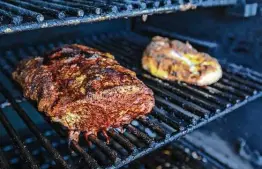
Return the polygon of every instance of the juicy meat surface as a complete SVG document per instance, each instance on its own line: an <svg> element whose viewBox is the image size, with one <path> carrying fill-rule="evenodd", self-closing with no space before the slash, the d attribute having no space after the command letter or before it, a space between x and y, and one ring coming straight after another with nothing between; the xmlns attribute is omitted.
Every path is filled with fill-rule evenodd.
<svg viewBox="0 0 262 169"><path fill-rule="evenodd" d="M170 40L167 38L156 36L152 40L145 50L143 55L142 62L143 68L149 72L153 75L162 79L174 81L175 80L197 85L202 86L208 85L217 82L222 76L222 71L221 67L216 59L208 55L209 54L199 52L195 49L188 43L183 43L177 40Z"/></svg>
<svg viewBox="0 0 262 169"><path fill-rule="evenodd" d="M152 90L150 89L137 78L134 72L121 66L110 53L104 53L100 52L95 49L80 45L68 45L50 52L43 57L38 57L21 61L12 75L14 80L18 82L23 87L24 96L37 101L39 111L43 112L50 117L52 121L60 122L71 131L82 131L91 134L95 134L99 131L103 131L110 127L119 127L130 122L137 117L148 114L152 109L154 105L154 99Z"/></svg>

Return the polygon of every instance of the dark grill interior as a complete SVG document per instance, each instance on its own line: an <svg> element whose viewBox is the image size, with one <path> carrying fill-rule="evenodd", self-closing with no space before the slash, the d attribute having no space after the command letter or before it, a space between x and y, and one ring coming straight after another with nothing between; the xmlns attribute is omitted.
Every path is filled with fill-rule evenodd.
<svg viewBox="0 0 262 169"><path fill-rule="evenodd" d="M42 147L45 152L49 155L50 165L56 165L62 168L69 168L72 166L88 166L92 168L103 167L114 167L118 168L154 150L167 143L177 139L183 135L237 108L258 97L262 97L262 74L253 71L233 64L222 63L224 75L220 81L212 85L205 87L199 87L176 82L161 81L141 69L140 63L142 52L150 40L150 38L133 32L121 32L119 33L111 33L82 38L56 40L51 42L38 44L31 46L23 46L1 52L0 68L1 88L0 101L1 105L0 120L5 129L17 150L20 152L19 158L23 159L28 167L34 168L43 167L44 161L36 161L29 149L25 146L26 142L22 142L18 133L14 128L15 124L11 124L8 119L16 117L10 116L10 112L20 116L16 116L20 124L24 125L25 128L29 128L31 132L38 141L37 145ZM33 119L40 114L37 110L34 102L29 101L23 98L20 87L11 80L11 74L19 60L27 58L29 56L38 56L49 50L62 45L73 43L84 44L105 51L111 52L122 65L135 71L138 77L154 90L156 101L156 105L152 113L145 119L139 119L135 120L130 124L125 126L125 132L121 133L118 129L109 129L110 143L106 144L105 139L101 133L98 138L91 136L89 144L82 139L79 144L75 142L71 142L70 146L81 160L72 160L75 156L71 155L65 140L62 149L53 145L52 139L44 132L46 128L56 137L66 138L65 130L61 126L51 123L43 115L41 119L45 125L38 126L39 123ZM0 156L1 165L7 165L1 151ZM61 153L60 149L66 150L66 153Z"/></svg>
<svg viewBox="0 0 262 169"><path fill-rule="evenodd" d="M4 34L27 30L50 27L68 25L98 21L119 18L143 15L148 14L159 13L180 10L183 10L183 5L188 5L189 3L195 7L199 7L222 6L236 4L237 0L195 0L191 1L183 0L161 0L157 1L153 0L127 0L123 1L115 0L98 0L94 1L74 0L46 0L48 1L40 0L4 0L0 2L0 34Z"/></svg>
<svg viewBox="0 0 262 169"><path fill-rule="evenodd" d="M160 169L171 169L169 168L176 169L212 169L229 169L229 168L226 164L222 163L210 155L205 152L201 151L196 147L192 145L192 143L185 139L180 139L171 144L164 147L159 150L157 150L142 158L138 160L131 163L127 166L124 168L137 168Z"/></svg>

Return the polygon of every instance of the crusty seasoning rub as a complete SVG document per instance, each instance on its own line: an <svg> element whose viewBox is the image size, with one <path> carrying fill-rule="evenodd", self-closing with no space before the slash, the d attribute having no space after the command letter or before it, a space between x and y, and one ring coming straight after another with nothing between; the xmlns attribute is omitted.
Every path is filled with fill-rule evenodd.
<svg viewBox="0 0 262 169"><path fill-rule="evenodd" d="M135 118L148 114L152 109L154 105L154 99L152 90L147 87L144 83L139 80L134 72L121 66L114 58L111 54L99 52L95 49L80 45L68 45L50 52L42 57L37 57L32 59L21 61L17 68L13 73L13 79L17 81L23 88L24 96L38 102L38 110L45 113L53 121L59 122L69 129L71 138L77 140L78 136L74 133L84 132L88 135L95 134L99 131L103 131L111 127L119 127L124 124L130 123Z"/></svg>

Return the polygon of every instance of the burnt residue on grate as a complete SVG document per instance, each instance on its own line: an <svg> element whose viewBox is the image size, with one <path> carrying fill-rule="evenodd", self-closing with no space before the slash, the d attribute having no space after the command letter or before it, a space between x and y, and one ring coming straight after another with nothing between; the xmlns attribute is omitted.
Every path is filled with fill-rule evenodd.
<svg viewBox="0 0 262 169"><path fill-rule="evenodd" d="M78 24L119 18L139 16L149 14L171 12L171 11L182 10L184 6L191 6L189 5L205 7L212 6L223 6L236 4L238 0L227 0L220 4L219 0L208 1L196 0L192 2L185 0L161 0L157 1L151 0L98 0L94 1L74 0L46 0L48 1L40 0L2 0L0 3L0 34L4 34L42 28L59 26L72 25Z"/></svg>
<svg viewBox="0 0 262 169"><path fill-rule="evenodd" d="M147 37L130 32L122 32L115 34L106 34L72 40L72 39L50 42L47 44L20 47L16 49L7 51L2 51L2 57L0 59L0 78L2 98L11 105L2 108L0 113L5 114L6 109L12 109L21 119L35 136L41 146L45 149L47 154L52 158L57 166L67 168L78 166L87 166L91 168L118 168L158 148L167 143L177 139L183 135L233 110L262 95L262 91L261 74L245 68L236 65L223 63L224 76L219 82L207 87L200 87L177 82L170 82L161 80L142 70L140 61L142 52L150 39ZM110 52L115 55L120 64L135 71L138 77L154 91L156 100L156 105L152 112L144 118L136 119L130 124L124 126L124 132L119 129L110 128L107 133L110 139L108 144L103 133L98 133L98 138L91 136L89 138L81 137L80 142L70 142L70 148L65 145L64 149L69 150L73 150L81 159L79 163L71 164L64 160L60 153L55 147L51 146L50 140L44 135L39 127L31 117L32 113L38 114L44 120L44 125L55 131L62 138L66 138L65 129L60 126L50 122L43 114L38 112L35 103L24 99L18 99L22 102L17 102L18 98L23 98L22 92L18 85L12 81L11 74L18 62L28 56L38 56L51 49L69 43L78 43L94 47L100 50ZM13 131L12 124L8 123L9 119L1 115L1 123L3 123L8 131L9 136L13 138L14 145L22 152L20 156L23 159L31 159L31 155L27 151L26 147L22 148L23 144L19 140L19 133ZM30 112L25 106L25 104L30 107ZM29 166L34 165L28 162Z"/></svg>

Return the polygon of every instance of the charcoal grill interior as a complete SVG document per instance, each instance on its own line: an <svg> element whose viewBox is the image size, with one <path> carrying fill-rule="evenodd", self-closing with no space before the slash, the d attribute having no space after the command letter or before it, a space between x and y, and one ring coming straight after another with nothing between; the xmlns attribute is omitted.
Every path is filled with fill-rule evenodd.
<svg viewBox="0 0 262 169"><path fill-rule="evenodd" d="M114 0L96 0L95 2L91 0L46 0L4 0L0 2L0 34L4 34L28 30L51 27L69 25L99 21L119 18L136 16L140 16L145 14L149 14L183 10L185 5L191 4L192 8L199 7L226 6L236 4L237 0L196 0L191 1L185 0L135 0L128 0L124 1Z"/></svg>
<svg viewBox="0 0 262 169"><path fill-rule="evenodd" d="M143 49L150 42L151 37L131 31L120 31L116 33L107 33L89 36L80 36L77 34L45 42L40 42L33 45L20 45L16 47L8 48L1 51L0 68L0 77L1 89L0 100L1 106L0 119L3 131L6 136L7 140L11 139L15 148L19 154L17 158L25 160L25 166L33 168L56 166L61 168L80 167L101 168L118 168L164 145L211 121L228 113L254 99L262 96L262 74L233 64L221 62L224 74L222 79L218 82L212 85L205 87L199 87L183 83L162 81L152 76L141 69L140 61ZM148 85L155 93L156 105L152 113L144 119L139 119L135 120L130 124L125 126L125 132L121 133L118 129L111 129L107 131L111 142L107 145L105 139L101 133L98 138L90 137L91 144L88 144L84 139L80 139L79 144L75 142L71 142L68 148L65 131L61 126L52 123L42 114L38 112L35 103L23 98L21 90L17 84L11 78L11 74L18 62L30 56L38 56L49 50L63 45L73 43L84 44L105 51L110 52L115 55L120 64L135 71L138 77ZM17 125L22 125L34 139L38 140L37 144L47 155L42 157L42 161L36 160L33 153L37 154L37 152L31 152L26 145L31 142L20 142L23 137L19 135L19 131L15 129ZM0 160L2 166L9 165L6 161L6 157L1 151ZM52 138L59 138L63 144L58 146L53 142ZM10 121L11 117L17 119L17 123L13 124ZM72 149L74 153L69 153Z"/></svg>

